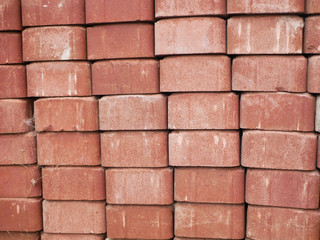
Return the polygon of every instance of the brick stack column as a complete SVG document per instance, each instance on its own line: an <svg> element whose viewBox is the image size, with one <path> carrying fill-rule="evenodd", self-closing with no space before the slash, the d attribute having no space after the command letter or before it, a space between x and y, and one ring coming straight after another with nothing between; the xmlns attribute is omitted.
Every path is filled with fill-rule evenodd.
<svg viewBox="0 0 320 240"><path fill-rule="evenodd" d="M169 135L169 164L175 167L174 186L175 213L174 222L175 239L217 238L230 239L240 239L244 237L245 231L244 184L244 171L240 166L239 105L239 96L231 92L231 60L226 54L226 22L224 18L226 13L226 1L197 1L155 0L155 14L157 21L155 25L155 53L160 59L160 91L170 94L168 98L168 127L171 131Z"/></svg>
<svg viewBox="0 0 320 240"><path fill-rule="evenodd" d="M98 1L86 1L86 20L88 25L88 59L92 61L92 83L93 95L101 97L99 101L99 127L101 131L101 165L106 168L106 216L107 238L118 239L126 238L133 239L170 239L173 235L173 210L171 205L173 201L173 171L168 167L167 136L167 97L159 93L158 61L154 57L154 0L132 0L128 1L108 0L100 0Z"/></svg>
<svg viewBox="0 0 320 240"><path fill-rule="evenodd" d="M20 239L34 240L39 238L39 232L42 228L41 199L41 184L40 169L36 164L36 142L35 135L33 131L32 106L32 101L25 99L27 96L27 90L26 71L22 59L22 40L21 9L20 0L2 0L0 8L0 143L1 147L0 156L0 239L7 239L11 238Z"/></svg>
<svg viewBox="0 0 320 240"><path fill-rule="evenodd" d="M240 110L240 127L244 129L242 138L241 161L242 166L247 167L246 182L246 201L249 205L247 211L247 225L246 236L250 239L295 239L298 235L298 239L316 239L319 234L319 200L319 174L316 170L316 160L317 138L314 132L315 97L306 92L307 88L307 59L302 55L303 49L303 32L304 22L303 18L293 14L304 13L304 0L299 0L275 4L271 1L259 1L253 1L249 4L244 1L230 0L228 4L228 13L232 15L228 22L228 54L234 55L232 67L232 90L237 91L251 91L247 93L241 93ZM267 13L275 15L258 15ZM236 16L239 14L246 14L246 16Z"/></svg>
<svg viewBox="0 0 320 240"><path fill-rule="evenodd" d="M91 96L91 77L90 64L86 60L86 30L84 26L85 22L85 9L84 0L76 0L46 1L22 0L22 21L25 28L23 32L23 60L28 63L27 67L28 97L35 97L34 107L35 127L37 133L37 147L38 165L42 166L43 198L43 232L41 236L42 240L69 239L102 239L105 232L105 213L104 209L105 191L105 182L103 170L100 166L98 122L98 100Z"/></svg>

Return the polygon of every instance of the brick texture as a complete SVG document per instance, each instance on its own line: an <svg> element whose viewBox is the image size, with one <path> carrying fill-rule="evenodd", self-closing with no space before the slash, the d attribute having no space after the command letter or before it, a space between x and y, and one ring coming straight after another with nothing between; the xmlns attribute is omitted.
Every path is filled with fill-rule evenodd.
<svg viewBox="0 0 320 240"><path fill-rule="evenodd" d="M308 17L305 19L304 46L304 53L315 53L319 54L320 52L320 39L319 41L320 33L320 26L319 19L320 21L320 16L311 16L313 17Z"/></svg>
<svg viewBox="0 0 320 240"><path fill-rule="evenodd" d="M20 30L22 29L21 22L21 7L20 0L3 0L1 4L2 6L0 9L0 31L16 30Z"/></svg>
<svg viewBox="0 0 320 240"><path fill-rule="evenodd" d="M23 98L27 96L27 86L26 71L24 66L22 65L0 65L0 98Z"/></svg>
<svg viewBox="0 0 320 240"><path fill-rule="evenodd" d="M22 63L22 40L21 33L13 32L0 32L0 64L13 64Z"/></svg>

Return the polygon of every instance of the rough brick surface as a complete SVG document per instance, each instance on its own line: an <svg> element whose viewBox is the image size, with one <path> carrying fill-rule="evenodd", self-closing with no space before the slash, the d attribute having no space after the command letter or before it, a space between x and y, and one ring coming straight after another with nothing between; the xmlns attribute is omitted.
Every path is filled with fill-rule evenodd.
<svg viewBox="0 0 320 240"><path fill-rule="evenodd" d="M43 231L47 233L69 233L100 234L105 232L105 203L101 202L75 201L51 201L43 200Z"/></svg>
<svg viewBox="0 0 320 240"><path fill-rule="evenodd" d="M21 65L0 65L0 98L23 98L27 96L27 86L26 73L25 66Z"/></svg>
<svg viewBox="0 0 320 240"><path fill-rule="evenodd" d="M273 239L277 240L286 239L301 239L318 240L320 237L320 233L319 229L320 223L320 215L319 211L315 210L303 210L284 208L265 207L259 206L248 206L247 223L247 237L254 239Z"/></svg>
<svg viewBox="0 0 320 240"><path fill-rule="evenodd" d="M163 95L158 94L156 95L142 95L114 96L110 96L104 97L99 100L99 118L100 130L144 130L167 129L167 98Z"/></svg>
<svg viewBox="0 0 320 240"><path fill-rule="evenodd" d="M232 72L232 90L239 91L274 91L297 92L305 92L307 83L307 59L302 56L267 56L241 56L233 59Z"/></svg>
<svg viewBox="0 0 320 240"><path fill-rule="evenodd" d="M161 92L176 92L209 91L231 91L231 60L226 56L175 56L173 57L167 57L160 61L160 86Z"/></svg>
<svg viewBox="0 0 320 240"><path fill-rule="evenodd" d="M0 198L0 231L14 231L31 232L40 231L42 228L42 220L41 203L41 199L31 198L20 198L22 199L14 198Z"/></svg>
<svg viewBox="0 0 320 240"><path fill-rule="evenodd" d="M22 63L22 40L21 33L13 32L0 32L0 64L11 64Z"/></svg>
<svg viewBox="0 0 320 240"><path fill-rule="evenodd" d="M0 133L20 133L27 132L32 130L32 120L31 103L29 100L7 99L0 99Z"/></svg>
<svg viewBox="0 0 320 240"><path fill-rule="evenodd" d="M168 97L168 125L169 129L239 129L239 115L238 111L239 97L233 93L183 93L179 94L173 94Z"/></svg>
<svg viewBox="0 0 320 240"><path fill-rule="evenodd" d="M243 131L242 142L241 164L246 167L279 169L314 170L316 166L317 142L317 138L316 134L312 133L282 132L268 131Z"/></svg>
<svg viewBox="0 0 320 240"><path fill-rule="evenodd" d="M101 134L101 165L107 167L164 167L168 165L168 139L167 132L153 131L133 132L106 132Z"/></svg>
<svg viewBox="0 0 320 240"><path fill-rule="evenodd" d="M103 240L105 239L103 235L84 234L54 234L42 233L41 236L41 240ZM1 240L1 237L0 239Z"/></svg>
<svg viewBox="0 0 320 240"><path fill-rule="evenodd" d="M173 203L173 170L168 168L163 168L159 169L106 169L106 185L107 203L114 204L131 204L154 205L167 205Z"/></svg>
<svg viewBox="0 0 320 240"><path fill-rule="evenodd" d="M210 238L237 239L242 239L245 233L245 229L244 225L245 221L245 210L243 205L204 204L182 203L175 203L175 235L178 237Z"/></svg>
<svg viewBox="0 0 320 240"><path fill-rule="evenodd" d="M126 23L124 24L116 24L97 26L87 28L87 36L88 56L88 60L101 59L134 58L139 58L154 57L154 46L153 25L145 23Z"/></svg>
<svg viewBox="0 0 320 240"><path fill-rule="evenodd" d="M36 153L36 142L34 133L29 133L25 134L16 134L0 135L0 165L16 165L33 164L37 162Z"/></svg>
<svg viewBox="0 0 320 240"><path fill-rule="evenodd" d="M240 152L240 137L238 132L234 131L174 131L169 134L169 157L170 165L175 166L199 166L222 167L226 167L239 166L240 162L239 158Z"/></svg>
<svg viewBox="0 0 320 240"><path fill-rule="evenodd" d="M35 120L35 129L38 131L93 131L98 130L98 104L97 100L93 97L80 98L78 97L72 97L68 98L53 98L41 99L34 102Z"/></svg>
<svg viewBox="0 0 320 240"><path fill-rule="evenodd" d="M320 145L319 134L318 136L318 146L317 150L318 148L317 157L317 168L319 168L320 170Z"/></svg>
<svg viewBox="0 0 320 240"><path fill-rule="evenodd" d="M23 40L23 61L40 61L63 60L86 60L86 32L85 28L76 26L72 27L68 26L58 26L56 27L44 27L28 28L24 30L22 34Z"/></svg>
<svg viewBox="0 0 320 240"><path fill-rule="evenodd" d="M0 185L0 198L18 198L33 197L37 197L41 196L41 179L40 168L35 165L31 166L0 166L0 174L1 178Z"/></svg>
<svg viewBox="0 0 320 240"><path fill-rule="evenodd" d="M155 23L155 54L158 55L186 54L217 53L226 53L226 21L220 18L198 17L194 18L180 18L160 20Z"/></svg>
<svg viewBox="0 0 320 240"><path fill-rule="evenodd" d="M69 133L63 132L65 133L41 133L37 135L37 144L38 164L42 165L100 165L100 142L98 133L85 133L77 132Z"/></svg>
<svg viewBox="0 0 320 240"><path fill-rule="evenodd" d="M304 53L314 53L319 54L320 52L320 16L311 16L313 17L308 17L305 19L304 44Z"/></svg>
<svg viewBox="0 0 320 240"><path fill-rule="evenodd" d="M320 56L311 56L308 60L308 80L307 82L308 92L315 93L320 93Z"/></svg>
<svg viewBox="0 0 320 240"><path fill-rule="evenodd" d="M226 0L195 0L191 1L185 0L155 0L155 17L159 18L166 17L190 16L222 15L226 14Z"/></svg>
<svg viewBox="0 0 320 240"><path fill-rule="evenodd" d="M136 60L116 60L95 62L92 66L92 89L93 95L122 94L154 93L159 93L159 78L158 61L150 59L142 59Z"/></svg>
<svg viewBox="0 0 320 240"><path fill-rule="evenodd" d="M0 13L0 31L16 30L20 30L22 29L21 22L21 7L20 0L2 0L1 4Z"/></svg>
<svg viewBox="0 0 320 240"><path fill-rule="evenodd" d="M310 14L320 13L320 5L318 1L319 0L306 0L306 11L309 15Z"/></svg>
<svg viewBox="0 0 320 240"><path fill-rule="evenodd" d="M211 203L244 203L244 188L245 190L244 180L245 174L244 169L240 168L175 168L174 182L175 190L174 197L175 201L184 202L196 202L200 203L204 202Z"/></svg>
<svg viewBox="0 0 320 240"><path fill-rule="evenodd" d="M296 131L314 131L314 125L315 99L312 95L306 93L302 94L278 93L245 93L241 95L240 108L240 127L247 129L260 129L273 130Z"/></svg>
<svg viewBox="0 0 320 240"><path fill-rule="evenodd" d="M60 96L86 96L91 95L91 79L90 64L86 62L44 62L40 63L32 63L27 65L28 87L28 96L31 97Z"/></svg>
<svg viewBox="0 0 320 240"><path fill-rule="evenodd" d="M271 170L249 169L248 168L246 178L246 202L250 204L274 206L310 209L317 209L319 206L319 198L320 180L319 173L316 171L311 172L295 171Z"/></svg>
<svg viewBox="0 0 320 240"><path fill-rule="evenodd" d="M35 233L11 232L0 232L0 240L10 240L15 239L32 240L38 240L40 239L40 235L39 233Z"/></svg>
<svg viewBox="0 0 320 240"><path fill-rule="evenodd" d="M173 211L172 207L168 206L127 206L107 205L106 209L107 219L107 237L112 239L113 238L120 238L143 239L169 239L173 237Z"/></svg>
<svg viewBox="0 0 320 240"><path fill-rule="evenodd" d="M22 14L22 18L23 26L31 26L52 25L56 25L85 24L85 13L84 0L61 0L57 1L43 0L21 0Z"/></svg>
<svg viewBox="0 0 320 240"><path fill-rule="evenodd" d="M320 132L320 96L317 96L316 101L316 108L315 112L316 110L315 123L315 130L318 132Z"/></svg>
<svg viewBox="0 0 320 240"><path fill-rule="evenodd" d="M264 13L304 13L305 7L305 1L303 0L290 0L286 1L272 0L251 0L247 1L239 0L228 0L228 14L241 14Z"/></svg>
<svg viewBox="0 0 320 240"><path fill-rule="evenodd" d="M43 198L47 200L105 200L105 185L104 170L99 167L90 168L86 167L47 167L42 169L42 178L43 194Z"/></svg>
<svg viewBox="0 0 320 240"><path fill-rule="evenodd" d="M154 17L154 0L124 0L120 1L116 0L96 0L94 1L86 1L86 23L101 23L124 22L147 21L153 21Z"/></svg>
<svg viewBox="0 0 320 240"><path fill-rule="evenodd" d="M295 16L242 16L240 17L233 17L228 20L228 28L227 32L228 36L227 40L228 50L228 54L293 54L302 53L303 29L304 23L303 18Z"/></svg>

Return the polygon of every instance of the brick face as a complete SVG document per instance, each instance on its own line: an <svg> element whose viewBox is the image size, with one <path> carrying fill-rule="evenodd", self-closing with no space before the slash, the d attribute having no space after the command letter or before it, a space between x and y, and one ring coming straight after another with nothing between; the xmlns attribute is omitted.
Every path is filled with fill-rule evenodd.
<svg viewBox="0 0 320 240"><path fill-rule="evenodd" d="M2 6L0 10L0 17L1 15L0 22L0 31L16 30L20 30L22 29L21 22L21 7L20 0L3 0L1 4L2 4Z"/></svg>
<svg viewBox="0 0 320 240"><path fill-rule="evenodd" d="M27 88L27 83L25 66L21 65L0 65L0 98L23 98L27 96L26 92Z"/></svg>

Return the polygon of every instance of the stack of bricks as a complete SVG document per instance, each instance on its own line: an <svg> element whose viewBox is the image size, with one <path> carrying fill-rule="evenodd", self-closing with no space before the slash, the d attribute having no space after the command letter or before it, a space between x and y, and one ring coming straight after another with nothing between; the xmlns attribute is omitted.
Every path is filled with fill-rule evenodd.
<svg viewBox="0 0 320 240"><path fill-rule="evenodd" d="M301 239L320 240L320 213L319 209L320 187L320 0L40 0L1 0L0 5L0 240L18 239L35 240L170 239L180 240L247 239Z"/></svg>
<svg viewBox="0 0 320 240"><path fill-rule="evenodd" d="M40 169L36 164L36 140L33 132L32 107L32 102L27 98L27 91L26 70L23 64L22 51L22 38L21 9L20 0L3 0L0 4L0 144L1 148L0 155L0 231L10 231L10 233L4 232L0 232L0 239L26 239L31 240L38 239L39 235L38 231L42 230L41 195L41 177Z"/></svg>

